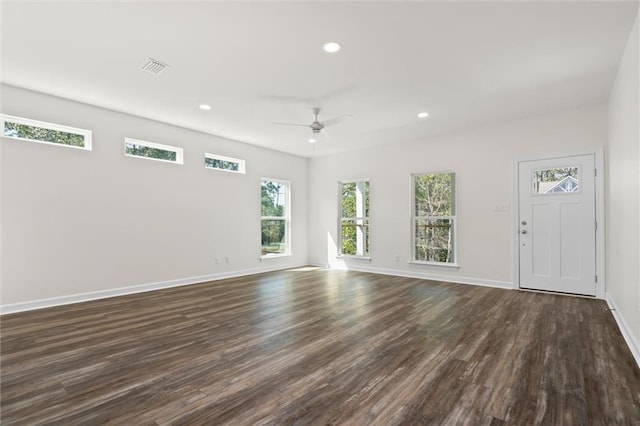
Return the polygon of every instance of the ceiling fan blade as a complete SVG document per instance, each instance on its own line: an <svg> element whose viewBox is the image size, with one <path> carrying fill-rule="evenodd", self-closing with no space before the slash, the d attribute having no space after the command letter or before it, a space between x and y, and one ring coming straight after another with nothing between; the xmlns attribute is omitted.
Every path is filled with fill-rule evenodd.
<svg viewBox="0 0 640 426"><path fill-rule="evenodd" d="M325 127L333 125L353 118L351 115L345 115L343 116L335 117L322 122L322 123Z"/></svg>
<svg viewBox="0 0 640 426"><path fill-rule="evenodd" d="M272 124L277 125L282 125L295 126L306 127L310 127L310 125L306 124L288 123L273 122Z"/></svg>

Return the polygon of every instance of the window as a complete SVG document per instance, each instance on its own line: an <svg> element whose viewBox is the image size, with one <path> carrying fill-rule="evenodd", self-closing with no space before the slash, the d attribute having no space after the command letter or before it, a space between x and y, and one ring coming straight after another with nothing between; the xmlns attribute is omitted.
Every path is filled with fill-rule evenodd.
<svg viewBox="0 0 640 426"><path fill-rule="evenodd" d="M533 171L533 193L537 195L544 195L579 191L579 187L578 166L570 167L539 170Z"/></svg>
<svg viewBox="0 0 640 426"><path fill-rule="evenodd" d="M286 255L290 254L289 237L289 182L262 178L261 183L261 252L263 257L269 257L281 255Z"/></svg>
<svg viewBox="0 0 640 426"><path fill-rule="evenodd" d="M205 153L205 158L204 162L206 168L208 168L232 172L245 174L245 161L243 160L207 153Z"/></svg>
<svg viewBox="0 0 640 426"><path fill-rule="evenodd" d="M25 141L35 142L61 146L91 150L91 131L50 123L6 115L0 115L3 131L2 136Z"/></svg>
<svg viewBox="0 0 640 426"><path fill-rule="evenodd" d="M360 180L349 182L339 182L339 192L341 201L340 210L339 237L340 241L339 246L341 255L358 256L369 256L369 181L365 180Z"/></svg>
<svg viewBox="0 0 640 426"><path fill-rule="evenodd" d="M455 174L451 172L440 172L442 173L420 174L412 176L413 198L412 216L413 236L413 260L417 262L445 264L455 264L455 179Z"/></svg>
<svg viewBox="0 0 640 426"><path fill-rule="evenodd" d="M178 147L137 140L129 138L125 138L125 155L128 156L137 157L160 161L183 164L183 149Z"/></svg>

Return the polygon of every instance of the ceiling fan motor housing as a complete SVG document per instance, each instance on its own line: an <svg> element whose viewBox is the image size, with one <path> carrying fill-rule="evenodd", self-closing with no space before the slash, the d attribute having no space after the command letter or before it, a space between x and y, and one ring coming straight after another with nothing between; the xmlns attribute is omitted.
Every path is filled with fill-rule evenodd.
<svg viewBox="0 0 640 426"><path fill-rule="evenodd" d="M319 133L325 126L321 123L317 121L314 121L310 126L314 134L315 133Z"/></svg>

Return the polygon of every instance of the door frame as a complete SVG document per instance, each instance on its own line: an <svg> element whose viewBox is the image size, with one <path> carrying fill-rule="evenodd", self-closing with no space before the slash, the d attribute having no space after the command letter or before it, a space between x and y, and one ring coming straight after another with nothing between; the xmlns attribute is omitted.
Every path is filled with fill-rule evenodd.
<svg viewBox="0 0 640 426"><path fill-rule="evenodd" d="M594 155L595 166L597 171L595 178L595 215L597 224L596 235L596 273L597 277L595 298L600 299L605 299L606 278L605 273L605 220L604 187L605 172L604 167L604 148L599 148L594 151L567 153L561 153L553 155L546 155L534 156L526 158L516 158L513 163L512 196L513 215L512 220L513 276L513 289L520 290L519 229L520 208L519 203L519 163L527 161L534 161L576 156L585 155Z"/></svg>

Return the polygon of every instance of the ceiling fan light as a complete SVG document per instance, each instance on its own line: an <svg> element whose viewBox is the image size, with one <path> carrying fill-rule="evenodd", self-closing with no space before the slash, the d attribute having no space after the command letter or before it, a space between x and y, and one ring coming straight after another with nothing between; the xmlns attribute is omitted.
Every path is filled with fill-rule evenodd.
<svg viewBox="0 0 640 426"><path fill-rule="evenodd" d="M315 143L317 142L316 139L312 138L308 140L310 144L311 143Z"/></svg>
<svg viewBox="0 0 640 426"><path fill-rule="evenodd" d="M341 48L340 44L336 42L328 42L323 45L323 50L328 53L334 53L338 52Z"/></svg>

